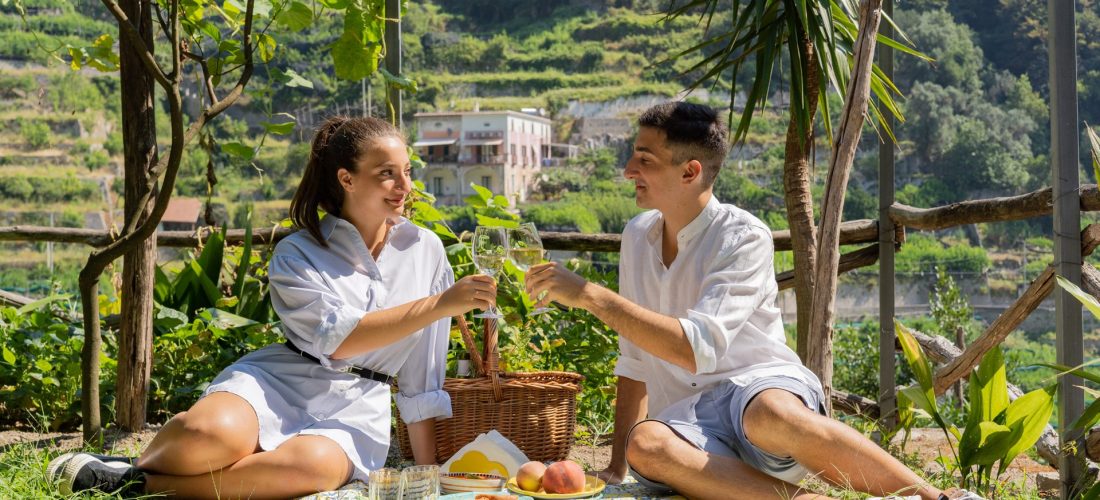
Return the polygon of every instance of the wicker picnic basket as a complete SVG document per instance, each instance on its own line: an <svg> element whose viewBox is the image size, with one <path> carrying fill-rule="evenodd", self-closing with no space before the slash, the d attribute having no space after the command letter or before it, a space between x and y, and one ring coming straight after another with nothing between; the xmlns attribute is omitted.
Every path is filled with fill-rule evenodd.
<svg viewBox="0 0 1100 500"><path fill-rule="evenodd" d="M573 445L576 415L576 398L581 389L582 376L576 373L551 371L520 373L499 371L496 320L485 319L485 338L483 353L479 353L468 325L461 315L456 318L475 373L473 378L446 378L443 388L450 394L453 418L437 420L435 424L436 446L436 460L441 464L479 435L495 429L519 447L530 460L553 461L565 459ZM406 426L398 415L396 429L397 441L404 457L411 460L412 452Z"/></svg>

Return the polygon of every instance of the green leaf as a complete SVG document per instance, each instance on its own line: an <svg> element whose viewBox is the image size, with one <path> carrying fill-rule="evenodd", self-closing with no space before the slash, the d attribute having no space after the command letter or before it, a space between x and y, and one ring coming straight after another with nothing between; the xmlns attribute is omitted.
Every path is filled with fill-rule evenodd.
<svg viewBox="0 0 1100 500"><path fill-rule="evenodd" d="M6 346L2 346L2 357L4 361L10 365L14 366L16 359L15 354Z"/></svg>
<svg viewBox="0 0 1100 500"><path fill-rule="evenodd" d="M37 359L34 364L37 369L43 372L48 372L52 370L54 366L47 361L43 359Z"/></svg>
<svg viewBox="0 0 1100 500"><path fill-rule="evenodd" d="M930 416L936 412L936 407L933 399L929 398L928 393L918 386L905 386L898 392L904 394L908 401L916 408Z"/></svg>
<svg viewBox="0 0 1100 500"><path fill-rule="evenodd" d="M183 0L178 3L182 14L182 20L185 25L188 24L198 27L202 24L205 11L203 3L198 2L194 0Z"/></svg>
<svg viewBox="0 0 1100 500"><path fill-rule="evenodd" d="M895 324L897 335L903 349L904 356L913 372L915 377L923 390L934 389L933 371L931 361L926 358L920 346L917 342L908 328L899 321L895 320Z"/></svg>
<svg viewBox="0 0 1100 500"><path fill-rule="evenodd" d="M1056 276L1057 284L1072 295L1086 307L1096 318L1100 319L1100 303L1096 298L1084 291L1076 285L1060 275Z"/></svg>
<svg viewBox="0 0 1100 500"><path fill-rule="evenodd" d="M188 322L188 318L186 314L178 310L158 304L154 304L154 323L156 327L165 331L169 331L173 330L179 326Z"/></svg>
<svg viewBox="0 0 1100 500"><path fill-rule="evenodd" d="M238 142L231 142L229 143L221 143L220 146L223 152L247 161L251 160L254 156L255 152L253 148L244 145Z"/></svg>
<svg viewBox="0 0 1100 500"><path fill-rule="evenodd" d="M252 228L251 211L249 211L246 218L245 235L241 252L241 256L238 262L233 292L236 297L243 297L245 279L248 275L248 271L251 265L252 241Z"/></svg>
<svg viewBox="0 0 1100 500"><path fill-rule="evenodd" d="M312 89L313 85L311 81L303 77L294 70L289 68L284 71L277 68L272 68L271 71L272 79L284 86L293 88L298 87L308 88Z"/></svg>
<svg viewBox="0 0 1100 500"><path fill-rule="evenodd" d="M412 93L418 93L418 85L416 81L406 77L394 75L384 68L379 68L378 70L382 75L387 84L405 91ZM369 34L372 31L368 30Z"/></svg>
<svg viewBox="0 0 1100 500"><path fill-rule="evenodd" d="M113 38L110 34L103 34L97 38L91 47L86 50L87 59L86 63L99 71L108 72L118 71L120 60L118 55L114 49L115 42Z"/></svg>
<svg viewBox="0 0 1100 500"><path fill-rule="evenodd" d="M1085 128L1090 142L1092 159L1092 163L1094 171L1094 177L1099 184L1100 182L1100 136L1085 122Z"/></svg>
<svg viewBox="0 0 1100 500"><path fill-rule="evenodd" d="M277 44L275 39L265 33L253 34L254 38L254 46L262 62L270 62L274 57Z"/></svg>
<svg viewBox="0 0 1100 500"><path fill-rule="evenodd" d="M1008 426L988 421L982 421L977 428L977 435L969 439L966 432L963 436L963 440L960 444L960 462L963 467L971 467L975 465L991 465L1003 457L1009 446L1008 438L1012 436L1012 431ZM976 440L977 446L970 447Z"/></svg>
<svg viewBox="0 0 1100 500"><path fill-rule="evenodd" d="M1100 481L1090 487L1081 498L1081 500L1096 500L1100 499Z"/></svg>
<svg viewBox="0 0 1100 500"><path fill-rule="evenodd" d="M350 0L320 0L321 4L328 8L336 10L343 10L347 8L350 3Z"/></svg>
<svg viewBox="0 0 1100 500"><path fill-rule="evenodd" d="M495 195L492 200L494 206L502 208L506 208L510 206L509 200L505 196L501 195Z"/></svg>
<svg viewBox="0 0 1100 500"><path fill-rule="evenodd" d="M1019 453L1033 446L1042 434L1054 410L1054 396L1057 390L1057 384L1032 391L1018 398L1009 405L1005 413L1005 424L1014 430L1019 427L1019 435L1015 442L1011 443L1002 460L1002 464L1010 464Z"/></svg>
<svg viewBox="0 0 1100 500"><path fill-rule="evenodd" d="M310 26L313 21L313 14L311 9L303 3L298 1L293 1L290 5L277 16L276 21L283 26L292 32L298 32Z"/></svg>
<svg viewBox="0 0 1100 500"><path fill-rule="evenodd" d="M251 320L221 309L211 308L203 311L200 315L209 322L211 326L227 330L246 327L258 324L257 322Z"/></svg>
<svg viewBox="0 0 1100 500"><path fill-rule="evenodd" d="M488 206L493 197L493 193L489 189L479 185L475 183L470 183L470 186L484 202Z"/></svg>
<svg viewBox="0 0 1100 500"><path fill-rule="evenodd" d="M267 132L278 135L286 135L292 133L296 122L273 123L266 121L262 121L261 124Z"/></svg>
<svg viewBox="0 0 1100 500"><path fill-rule="evenodd" d="M34 301L20 307L16 310L19 315L25 315L42 308L50 304L61 301L67 300L72 296L68 294L54 294Z"/></svg>
<svg viewBox="0 0 1100 500"><path fill-rule="evenodd" d="M378 61L381 48L378 44L364 45L361 34L345 29L342 35L333 45L332 52L335 73L338 78L351 81L359 81L373 74L378 69Z"/></svg>
<svg viewBox="0 0 1100 500"><path fill-rule="evenodd" d="M971 412L978 412L982 421L994 421L1008 406L1007 382L1006 378L1003 354L999 346L993 348L985 354L975 374L976 378L972 376L971 383L981 389L981 398L980 402L971 401Z"/></svg>
<svg viewBox="0 0 1100 500"><path fill-rule="evenodd" d="M440 221L444 220L444 216L432 205L422 201L417 201L412 204L412 209L416 215L416 218L423 221L432 222Z"/></svg>
<svg viewBox="0 0 1100 500"><path fill-rule="evenodd" d="M465 203L470 206L474 208L487 208L488 206L485 199L480 196L476 194L474 195L470 195L464 198Z"/></svg>

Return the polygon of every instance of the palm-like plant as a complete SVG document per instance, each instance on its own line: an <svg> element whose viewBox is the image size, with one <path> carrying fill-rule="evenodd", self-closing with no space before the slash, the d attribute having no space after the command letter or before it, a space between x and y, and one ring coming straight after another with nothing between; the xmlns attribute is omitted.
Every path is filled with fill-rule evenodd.
<svg viewBox="0 0 1100 500"><path fill-rule="evenodd" d="M754 64L755 76L746 93L747 100L733 135L734 143L744 139L756 110L765 105L772 86L771 76L786 59L790 65L790 118L787 130L783 182L794 256L797 309L798 352L829 388L831 382L824 366L814 366L807 360L810 342L829 343L829 338L810 339L810 314L814 307L815 269L828 263L818 262L818 237L814 222L811 177L813 126L818 107L824 110L824 129L832 137L828 96L829 90L845 97L852 75L852 63L858 37L859 10L853 0L733 0L728 25L712 31L719 0L673 0L667 11L668 19L700 12L708 33L703 41L672 57L703 56L689 71L701 71L701 76L692 83L693 88L728 76L731 82L730 123L734 121L733 99L736 92L736 77L747 64ZM869 113L882 131L892 138L886 115L902 118L894 96L901 94L893 83L876 65L871 67ZM927 61L927 56L882 34L877 34L877 42ZM831 366L831 355L819 363ZM888 26L896 27L885 15Z"/></svg>

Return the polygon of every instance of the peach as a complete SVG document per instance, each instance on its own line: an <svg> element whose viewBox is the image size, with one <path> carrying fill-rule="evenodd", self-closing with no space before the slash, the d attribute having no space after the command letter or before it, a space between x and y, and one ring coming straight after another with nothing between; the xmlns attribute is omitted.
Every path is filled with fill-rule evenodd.
<svg viewBox="0 0 1100 500"><path fill-rule="evenodd" d="M586 483L585 475L583 470L577 463L570 460L566 460L553 463L546 469L542 479L542 485L547 493L576 493L584 490Z"/></svg>
<svg viewBox="0 0 1100 500"><path fill-rule="evenodd" d="M536 492L540 490L542 481L547 468L543 463L535 461L530 461L520 466L517 472L516 479L517 485L522 489L526 491Z"/></svg>

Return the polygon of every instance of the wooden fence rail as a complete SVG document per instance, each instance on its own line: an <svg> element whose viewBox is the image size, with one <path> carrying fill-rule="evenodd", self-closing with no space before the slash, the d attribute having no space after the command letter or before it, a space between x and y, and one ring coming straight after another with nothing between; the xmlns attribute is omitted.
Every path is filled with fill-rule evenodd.
<svg viewBox="0 0 1100 500"><path fill-rule="evenodd" d="M38 226L0 226L0 241L75 243L98 247L106 246L113 240L110 231ZM548 232L539 232L546 250L596 251L601 252L620 252L621 235L604 233L589 234L568 232ZM865 219L845 222L841 227L841 245L878 242L878 221ZM160 231L156 233L157 245L163 247L197 247L217 229L205 227L194 231ZM296 231L290 228L278 227L270 230L254 230L253 243L262 245L278 241ZM789 230L773 231L774 246L777 251L791 250ZM245 232L242 228L227 231L226 242L232 244L243 242Z"/></svg>

